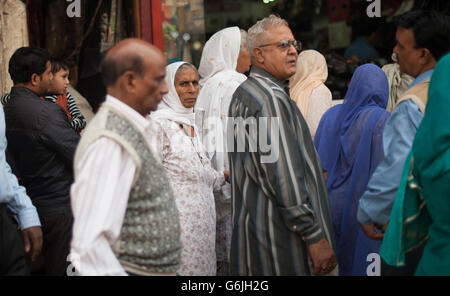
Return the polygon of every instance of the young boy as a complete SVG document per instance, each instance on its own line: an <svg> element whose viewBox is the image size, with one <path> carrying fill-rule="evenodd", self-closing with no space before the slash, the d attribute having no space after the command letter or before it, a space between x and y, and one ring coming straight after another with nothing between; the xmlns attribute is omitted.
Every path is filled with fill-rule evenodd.
<svg viewBox="0 0 450 296"><path fill-rule="evenodd" d="M68 91L67 93L67 87L69 84L69 68L65 62L59 59L51 58L51 70L53 77L51 84L50 95L45 96L45 100L55 103L61 106L66 113L74 130L79 133L85 128L86 122L84 117L79 110L76 104L74 99Z"/></svg>

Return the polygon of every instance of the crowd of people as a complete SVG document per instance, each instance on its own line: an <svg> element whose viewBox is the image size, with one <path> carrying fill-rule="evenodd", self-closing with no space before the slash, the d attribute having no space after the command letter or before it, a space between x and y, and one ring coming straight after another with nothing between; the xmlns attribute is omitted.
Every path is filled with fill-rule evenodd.
<svg viewBox="0 0 450 296"><path fill-rule="evenodd" d="M92 119L82 114L68 88L69 69L63 61L52 58L45 49L20 47L9 60L9 72L14 84L9 94L3 94L0 112L0 274L7 275L127 275L144 276L317 275L330 276L367 275L368 255L381 254L381 275L450 275L450 198L450 132L447 111L450 105L450 18L433 11L412 11L395 18L397 46L392 50L396 63L388 70L366 63L356 69L343 102L333 107L331 92L326 86L328 67L323 55L312 49L303 50L284 19L271 15L257 22L247 32L237 27L229 27L215 33L205 44L199 67L183 61L167 64L161 51L147 42L132 38L120 41L108 51L100 65L107 92L106 99Z"/></svg>

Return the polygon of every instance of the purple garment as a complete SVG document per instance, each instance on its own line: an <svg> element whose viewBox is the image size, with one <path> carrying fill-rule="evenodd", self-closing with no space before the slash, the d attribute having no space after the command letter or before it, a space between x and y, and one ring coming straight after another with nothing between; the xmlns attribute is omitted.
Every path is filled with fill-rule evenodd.
<svg viewBox="0 0 450 296"><path fill-rule="evenodd" d="M327 185L337 245L336 250L339 266L339 275L367 275L366 270L368 266L367 257L369 253L378 253L381 242L369 239L365 235L356 218L359 200L366 188L372 174L384 156L382 144L382 136L384 125L391 114L385 110L387 105L389 93L389 87L387 77L379 67L371 64L366 64L358 67L353 76L343 104L333 107L325 113L319 125L315 139L315 145L322 163L323 168L327 173Z"/></svg>

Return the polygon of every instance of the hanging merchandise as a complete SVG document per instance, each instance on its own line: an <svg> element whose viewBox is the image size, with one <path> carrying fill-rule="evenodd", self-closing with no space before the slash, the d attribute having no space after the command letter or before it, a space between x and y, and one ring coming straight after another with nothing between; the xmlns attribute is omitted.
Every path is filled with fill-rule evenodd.
<svg viewBox="0 0 450 296"><path fill-rule="evenodd" d="M328 15L330 24L329 25L329 47L333 49L337 48L341 48L348 47L351 42L351 28L347 25L347 21L350 17L350 8L351 3L350 0L328 0Z"/></svg>
<svg viewBox="0 0 450 296"><path fill-rule="evenodd" d="M163 21L162 26L163 30L164 52L168 62L169 63L181 60L198 64L199 58L196 53L198 50L198 42L201 42L200 47L204 42L205 34L204 11L204 0L193 0L189 1L183 0L162 0Z"/></svg>
<svg viewBox="0 0 450 296"><path fill-rule="evenodd" d="M27 18L26 5L22 2L18 0L0 0L0 92L0 96L5 93L10 92L12 84L8 70L9 59L15 51L18 48L29 45L27 22Z"/></svg>
<svg viewBox="0 0 450 296"><path fill-rule="evenodd" d="M123 5L122 0L111 0L111 6L109 14L105 12L101 17L100 28L101 36L100 51L103 52L109 49L123 38L123 25L122 21L123 15Z"/></svg>
<svg viewBox="0 0 450 296"><path fill-rule="evenodd" d="M44 47L44 18L43 13L44 5L43 0L26 0L27 18L27 22L29 37L29 45L33 47L38 47L40 48Z"/></svg>
<svg viewBox="0 0 450 296"><path fill-rule="evenodd" d="M191 51L189 45L189 41L191 38L190 34L189 33L185 33L183 36L184 46L183 52L183 56L182 60L186 62L192 63L192 58Z"/></svg>
<svg viewBox="0 0 450 296"><path fill-rule="evenodd" d="M350 7L351 3L350 0L329 0L328 3L328 8L329 22L331 23L335 23L339 22L346 21L350 18Z"/></svg>
<svg viewBox="0 0 450 296"><path fill-rule="evenodd" d="M344 48L348 47L351 43L351 29L344 20L343 22L330 23L329 26L329 47L333 49L340 48Z"/></svg>

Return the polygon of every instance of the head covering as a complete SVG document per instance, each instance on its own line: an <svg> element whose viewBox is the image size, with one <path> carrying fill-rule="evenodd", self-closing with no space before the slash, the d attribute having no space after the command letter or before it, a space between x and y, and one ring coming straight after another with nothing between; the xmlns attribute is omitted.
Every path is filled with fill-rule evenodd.
<svg viewBox="0 0 450 296"><path fill-rule="evenodd" d="M328 181L330 181L329 175L337 161L339 154L348 152L350 148L346 148L361 136L362 130L355 134L353 132L354 124L362 112L374 109L378 115L387 113L382 110L386 108L389 94L389 88L386 76L378 66L370 64L366 64L357 68L353 76L344 100L343 104L333 107L324 114L316 134L315 143L319 153L323 168L327 171L328 177ZM372 132L373 127L366 126L365 130ZM349 165L354 161L349 159ZM343 155L345 157L352 155Z"/></svg>
<svg viewBox="0 0 450 296"><path fill-rule="evenodd" d="M211 77L220 72L227 71L237 72L236 71L237 62L240 50L241 40L241 35L239 27L229 27L216 32L206 43L203 50L199 68L199 75L201 76L200 83L201 88Z"/></svg>
<svg viewBox="0 0 450 296"><path fill-rule="evenodd" d="M241 33L239 27L230 27L216 32L206 43L202 55L199 69L201 89L195 107L195 112L198 119L197 123L202 126L201 133L201 137L203 144L209 153L206 153L210 159L216 155L215 166L216 170L224 170L223 164L226 159L226 153L216 154L215 151L225 152L226 142L225 136L226 130L225 122L223 117L227 117L229 105L233 94L239 85L248 78L244 75L237 72L236 68L240 50L241 38ZM214 122L215 130L209 130L212 126L208 123Z"/></svg>
<svg viewBox="0 0 450 296"><path fill-rule="evenodd" d="M312 91L320 85L325 83L328 76L328 70L326 60L322 54L314 50L305 50L300 53L297 62L297 69L295 75L290 80L290 93L291 97L296 103L306 120L308 117L308 112L309 102Z"/></svg>
<svg viewBox="0 0 450 296"><path fill-rule="evenodd" d="M166 68L166 75L165 79L168 86L168 93L164 95L162 101L158 106L157 111L151 113L151 119L166 119L191 126L195 126L195 115L192 108L187 108L183 106L181 102L175 87L175 77L178 69L184 64L190 64L185 62L178 62L170 64Z"/></svg>
<svg viewBox="0 0 450 296"><path fill-rule="evenodd" d="M447 243L448 239L448 231L444 234L437 231L439 226L442 230L449 225L436 225L436 223L445 223L450 216L448 190L450 181L448 174L450 170L450 119L448 115L450 111L450 96L448 92L450 88L450 53L440 60L435 69L430 83L428 96L429 98L423 120L417 131L410 154L405 162L402 178L392 210L390 222L385 234L380 254L389 265L402 266L405 262L405 254L426 242L428 238L430 226L435 223L433 242L441 247L433 249L435 257L441 259L441 253L450 254L450 248ZM420 263L416 273L421 274L422 268L427 268L437 275L445 275L436 267L437 262L428 261L427 250L425 249ZM447 266L446 272L448 276L448 262L444 262Z"/></svg>
<svg viewBox="0 0 450 296"><path fill-rule="evenodd" d="M324 114L315 137L315 144L324 169L327 173L327 186L337 242L336 250L339 264L340 275L366 275L366 260L369 253L377 253L380 243L370 239L365 236L356 218L359 201L366 188L370 178L375 169L384 157L382 142L382 132L389 115L385 109L388 101L389 89L387 78L383 71L377 66L370 64L359 66L353 76L343 104L333 107Z"/></svg>

